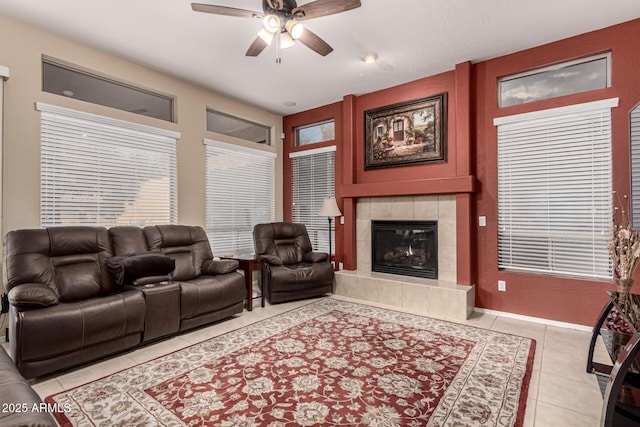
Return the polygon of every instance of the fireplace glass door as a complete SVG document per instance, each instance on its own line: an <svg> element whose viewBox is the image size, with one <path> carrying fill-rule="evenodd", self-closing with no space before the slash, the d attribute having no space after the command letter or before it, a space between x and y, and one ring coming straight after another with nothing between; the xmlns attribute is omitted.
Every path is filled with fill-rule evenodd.
<svg viewBox="0 0 640 427"><path fill-rule="evenodd" d="M437 240L437 221L372 221L372 271L411 276L437 279L437 267L438 263L437 254L438 245Z"/></svg>

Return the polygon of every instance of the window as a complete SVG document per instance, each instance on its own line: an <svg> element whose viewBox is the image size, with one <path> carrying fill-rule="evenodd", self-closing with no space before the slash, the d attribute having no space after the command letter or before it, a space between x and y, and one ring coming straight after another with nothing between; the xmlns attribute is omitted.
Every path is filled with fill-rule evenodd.
<svg viewBox="0 0 640 427"><path fill-rule="evenodd" d="M404 130L404 121L405 120L401 119L399 120L395 120L393 124L393 128L394 140L399 141L404 141L405 137Z"/></svg>
<svg viewBox="0 0 640 427"><path fill-rule="evenodd" d="M41 223L43 227L59 225L101 225L107 227L119 225L146 225L176 223L177 217L176 172L176 141L180 135L173 132L39 103L36 108L41 112Z"/></svg>
<svg viewBox="0 0 640 427"><path fill-rule="evenodd" d="M333 119L325 121L295 128L295 146L301 146L308 145L320 142L335 140L335 123Z"/></svg>
<svg viewBox="0 0 640 427"><path fill-rule="evenodd" d="M42 57L42 90L47 92L117 109L172 122L174 118L174 101L173 97L157 93L120 82L99 75L93 72L81 70L77 67L63 63L52 58Z"/></svg>
<svg viewBox="0 0 640 427"><path fill-rule="evenodd" d="M218 255L231 254L254 254L253 228L256 224L272 222L275 218L274 186L275 160L277 154L209 140L205 140L206 150L206 227L213 252Z"/></svg>
<svg viewBox="0 0 640 427"><path fill-rule="evenodd" d="M329 252L329 226L327 218L318 215L323 204L324 198L334 196L334 185L335 168L334 161L336 146L322 148L291 153L292 169L292 221L305 224L313 247L315 251ZM331 240L335 240L333 235Z"/></svg>
<svg viewBox="0 0 640 427"><path fill-rule="evenodd" d="M609 87L610 83L610 53L606 53L563 63L527 72L501 78L499 82L499 106L504 107L526 103Z"/></svg>
<svg viewBox="0 0 640 427"><path fill-rule="evenodd" d="M632 221L636 229L640 227L640 102L630 111L630 139L631 161L631 181Z"/></svg>
<svg viewBox="0 0 640 427"><path fill-rule="evenodd" d="M499 269L611 279L612 273L605 242L611 219L611 108L617 106L617 98L583 104L498 118L493 121L498 128L498 247Z"/></svg>
<svg viewBox="0 0 640 427"><path fill-rule="evenodd" d="M207 110L207 130L229 136L260 144L271 145L270 140L270 127L252 122L236 117L212 110Z"/></svg>

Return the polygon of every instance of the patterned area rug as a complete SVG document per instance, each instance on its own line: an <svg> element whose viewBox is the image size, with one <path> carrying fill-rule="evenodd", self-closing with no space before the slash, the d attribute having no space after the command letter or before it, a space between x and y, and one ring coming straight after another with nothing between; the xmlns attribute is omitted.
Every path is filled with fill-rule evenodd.
<svg viewBox="0 0 640 427"><path fill-rule="evenodd" d="M522 426L536 342L530 339L380 308L327 298L225 334L73 389L48 397L47 402L70 410L55 415L63 425L131 426L135 425L198 426L346 426L359 425L384 426Z"/></svg>

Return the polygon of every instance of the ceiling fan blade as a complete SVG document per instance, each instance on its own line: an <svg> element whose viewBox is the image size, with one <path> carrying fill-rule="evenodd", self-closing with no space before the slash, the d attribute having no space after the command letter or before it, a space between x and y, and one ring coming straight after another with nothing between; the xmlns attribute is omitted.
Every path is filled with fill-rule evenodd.
<svg viewBox="0 0 640 427"><path fill-rule="evenodd" d="M248 49L246 53L246 56L257 57L268 45L262 38L258 36L252 43Z"/></svg>
<svg viewBox="0 0 640 427"><path fill-rule="evenodd" d="M332 52L333 48L317 35L309 30L308 28L305 28L302 34L297 40L302 43L319 54L325 56Z"/></svg>
<svg viewBox="0 0 640 427"><path fill-rule="evenodd" d="M242 17L255 17L260 18L264 17L264 13L260 12L223 6L203 4L199 3L192 3L191 5L193 11L209 13L227 16Z"/></svg>
<svg viewBox="0 0 640 427"><path fill-rule="evenodd" d="M292 10L292 14L295 16L296 20L302 20L320 17L343 12L360 7L362 2L359 0L316 0L295 8Z"/></svg>

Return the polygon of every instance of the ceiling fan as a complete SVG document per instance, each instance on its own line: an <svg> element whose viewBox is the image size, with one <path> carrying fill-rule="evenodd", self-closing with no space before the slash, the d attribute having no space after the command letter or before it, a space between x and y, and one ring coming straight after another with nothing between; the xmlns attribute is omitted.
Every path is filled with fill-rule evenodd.
<svg viewBox="0 0 640 427"><path fill-rule="evenodd" d="M254 18L263 19L263 28L259 31L257 36L246 52L246 56L258 56L273 40L277 36L277 42L281 48L292 46L297 40L324 57L333 51L332 47L321 38L302 25L299 21L340 13L362 6L360 0L315 0L298 7L295 0L262 0L263 13L261 12L224 6L195 3L191 3L193 11L229 16Z"/></svg>

